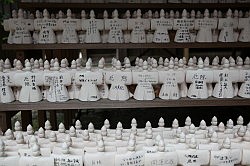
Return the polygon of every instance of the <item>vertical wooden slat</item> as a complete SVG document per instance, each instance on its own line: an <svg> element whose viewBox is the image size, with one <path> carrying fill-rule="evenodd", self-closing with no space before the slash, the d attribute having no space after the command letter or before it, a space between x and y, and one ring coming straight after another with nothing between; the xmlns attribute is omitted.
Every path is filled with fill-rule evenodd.
<svg viewBox="0 0 250 166"><path fill-rule="evenodd" d="M7 123L6 118L7 120L6 112L0 112L0 129L3 131L7 130Z"/></svg>
<svg viewBox="0 0 250 166"><path fill-rule="evenodd" d="M23 110L25 111L21 111L22 126L22 129L25 130L26 130L27 127L30 123L32 126L32 111L30 110Z"/></svg>
<svg viewBox="0 0 250 166"><path fill-rule="evenodd" d="M57 122L56 111L55 110L51 110L49 111L48 111L50 115L49 122L50 120L51 125L53 130L57 130Z"/></svg>
<svg viewBox="0 0 250 166"><path fill-rule="evenodd" d="M39 110L38 113L38 119L39 127L43 127L46 120L47 120L46 115L46 111L44 110Z"/></svg>

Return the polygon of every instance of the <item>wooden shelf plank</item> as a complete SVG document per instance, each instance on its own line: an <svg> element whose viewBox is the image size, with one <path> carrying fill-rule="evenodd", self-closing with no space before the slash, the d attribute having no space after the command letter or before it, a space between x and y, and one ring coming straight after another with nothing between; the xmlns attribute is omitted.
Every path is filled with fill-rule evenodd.
<svg viewBox="0 0 250 166"><path fill-rule="evenodd" d="M135 44L131 43L117 44L69 44L2 44L2 49L5 50L41 50L70 49L128 49L149 48L249 48L250 44L249 42L242 42L224 43L220 42L214 43L177 43L172 42L164 44L151 43Z"/></svg>
<svg viewBox="0 0 250 166"><path fill-rule="evenodd" d="M19 5L20 8L29 9L41 9L48 8L46 9L65 8L65 9L69 8L74 9L72 8L85 9L138 9L136 8L145 9L162 9L160 8L167 9L207 9L205 8L212 9L227 9L229 8L234 9L238 8L242 9L246 9L250 7L250 3L198 3L200 4L194 3L179 3L181 4L175 3L36 3L24 2L20 2Z"/></svg>
<svg viewBox="0 0 250 166"><path fill-rule="evenodd" d="M158 98L152 101L137 101L133 99L129 99L128 101L112 101L105 99L100 100L95 102L83 102L76 100L71 100L66 102L60 103L52 103L47 101L43 101L35 103L21 103L17 101L10 103L4 104L0 104L0 111L4 111L25 110L54 110L61 109L59 110L74 109L108 109L131 108L143 108L178 107L189 107L212 106L250 106L250 99L245 99L237 97L232 99L218 99L214 98L202 99L194 99L184 98L177 100L162 100Z"/></svg>

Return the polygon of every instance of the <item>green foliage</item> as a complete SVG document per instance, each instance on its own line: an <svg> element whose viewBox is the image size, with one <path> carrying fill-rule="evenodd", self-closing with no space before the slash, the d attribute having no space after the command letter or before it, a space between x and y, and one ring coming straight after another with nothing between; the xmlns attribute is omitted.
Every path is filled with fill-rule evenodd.
<svg viewBox="0 0 250 166"><path fill-rule="evenodd" d="M8 4L13 3L16 1L14 0L2 0L4 4Z"/></svg>

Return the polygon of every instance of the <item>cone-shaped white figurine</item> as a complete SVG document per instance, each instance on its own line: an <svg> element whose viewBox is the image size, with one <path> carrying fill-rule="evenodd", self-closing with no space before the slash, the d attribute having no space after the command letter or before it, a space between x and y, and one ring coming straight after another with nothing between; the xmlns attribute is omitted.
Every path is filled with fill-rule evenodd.
<svg viewBox="0 0 250 166"><path fill-rule="evenodd" d="M197 36L196 37L196 41L199 42L211 42L213 41L212 36L213 38L212 31L213 30L217 28L217 20L212 18L209 18L209 12L207 8L204 13L204 18L202 19L196 19L195 22L195 29L198 30Z"/></svg>
<svg viewBox="0 0 250 166"><path fill-rule="evenodd" d="M51 43L56 43L56 37L54 31L57 27L57 20L52 18L49 18L49 13L46 8L45 10L44 8L43 13L43 18L41 19L36 19L34 20L34 24L35 30L39 30L39 38L38 43L42 44Z"/></svg>
<svg viewBox="0 0 250 166"><path fill-rule="evenodd" d="M248 57L247 57L245 61L245 64L243 68L241 68L240 73L240 75L239 82L243 82L242 83L238 92L238 95L241 97L246 98L250 98L250 71L248 66L249 66L250 61Z"/></svg>
<svg viewBox="0 0 250 166"><path fill-rule="evenodd" d="M208 98L209 96L207 85L207 83L212 83L213 79L213 72L210 70L205 70L204 67L203 60L201 59L199 59L198 66L198 70L187 70L186 75L186 82L191 84L188 90L188 97L193 98Z"/></svg>
<svg viewBox="0 0 250 166"><path fill-rule="evenodd" d="M77 71L77 64L75 60L74 59L71 63L71 67L69 72L71 73L71 82L72 82L68 89L69 93L70 99L77 99L79 95L80 90L80 86L76 84L75 75Z"/></svg>
<svg viewBox="0 0 250 166"><path fill-rule="evenodd" d="M144 61L143 64L143 70L141 71L135 71L137 70L132 71L133 77L133 83L136 84L137 84L137 86L134 93L134 98L137 100L153 100L155 97L155 93L152 84L157 84L158 82L158 71L149 71L148 69L148 65L147 61Z"/></svg>
<svg viewBox="0 0 250 166"><path fill-rule="evenodd" d="M99 31L104 29L104 25L103 20L99 19L95 19L95 14L93 10L91 10L90 13L90 19L86 19L82 21L82 30L86 30L86 34L85 43L99 43L101 42L101 38L100 33Z"/></svg>
<svg viewBox="0 0 250 166"><path fill-rule="evenodd" d="M63 30L62 36L61 43L78 43L79 39L78 40L77 30L81 30L81 23L79 19L73 19L72 17L72 13L70 9L68 9L67 12L67 18L58 19L57 26L58 30Z"/></svg>
<svg viewBox="0 0 250 166"><path fill-rule="evenodd" d="M151 29L154 30L155 30L154 35L153 42L156 43L166 43L170 42L169 33L168 35L168 30L171 30L173 26L173 21L174 20L165 18L165 13L163 9L161 9L160 14L160 18L156 19L151 19Z"/></svg>
<svg viewBox="0 0 250 166"><path fill-rule="evenodd" d="M0 103L7 103L11 102L15 100L15 97L13 92L11 88L14 84L13 75L11 72L3 72L3 66L0 66L0 90L1 88L0 97Z"/></svg>
<svg viewBox="0 0 250 166"><path fill-rule="evenodd" d="M102 84L103 78L102 78L103 76L101 72L97 71L93 71L93 69L91 69L91 63L89 60L86 64L86 68L85 71L81 71L76 73L75 77L76 83L77 85L81 85L81 89L79 93L78 99L82 101L96 101L100 99L100 94L98 89L97 86L98 85Z"/></svg>
<svg viewBox="0 0 250 166"><path fill-rule="evenodd" d="M190 30L189 32L189 30L194 28L194 19L188 19L187 16L187 11L184 9L182 13L182 18L180 19L174 19L174 24L173 29L176 30L177 30L174 41L180 43L187 42L191 42Z"/></svg>
<svg viewBox="0 0 250 166"><path fill-rule="evenodd" d="M25 65L25 72L21 73L17 73L14 75L15 81L15 85L21 87L22 87L20 92L18 100L21 102L37 102L42 100L42 95L41 91L39 87L43 85L42 74L41 72L35 73L31 71L31 65L28 61Z"/></svg>
<svg viewBox="0 0 250 166"><path fill-rule="evenodd" d="M201 165L205 165L209 164L210 154L209 150L202 150L196 149L197 147L197 143L194 137L192 137L190 141L189 146L190 149L186 150L177 150L177 152L179 160L178 164L185 165L196 166Z"/></svg>
<svg viewBox="0 0 250 166"><path fill-rule="evenodd" d="M175 70L174 67L174 63L171 59L168 66L168 70L160 70L159 73L159 82L163 84L160 91L159 96L159 98L164 99L178 99L181 97L180 94L179 84L183 83L185 80L185 74L184 70Z"/></svg>
<svg viewBox="0 0 250 166"><path fill-rule="evenodd" d="M214 70L214 81L216 84L213 91L213 96L217 98L230 98L234 97L234 92L233 83L235 83L239 81L239 72L240 71L236 70L229 69L229 62L226 58L223 63L223 68L219 70Z"/></svg>
<svg viewBox="0 0 250 166"><path fill-rule="evenodd" d="M242 42L250 42L250 29L249 31L250 27L250 14L248 17L244 18L239 18L239 23L238 28L241 29L240 36L239 34L239 38L238 40Z"/></svg>
<svg viewBox="0 0 250 166"><path fill-rule="evenodd" d="M116 8L113 12L113 18L111 19L106 19L105 22L105 29L108 30L109 30L108 41L108 43L124 43L123 29L124 30L128 29L127 28L127 20L125 19L119 19L118 16L118 11Z"/></svg>
<svg viewBox="0 0 250 166"><path fill-rule="evenodd" d="M60 72L59 69L60 71L59 63L57 62L55 62L54 67L54 71L52 72L44 73L43 78L44 84L45 86L49 86L49 90L47 91L46 98L49 102L64 102L68 100L69 100L69 95L68 91L66 87L67 86L71 85L71 80L70 73L68 72Z"/></svg>
<svg viewBox="0 0 250 166"><path fill-rule="evenodd" d="M241 154L241 149L231 149L231 142L229 138L227 138L223 141L222 148L222 149L218 151L211 151L210 164L213 165L222 165L233 166L240 163L241 162L242 152Z"/></svg>
<svg viewBox="0 0 250 166"><path fill-rule="evenodd" d="M4 29L13 33L10 37L8 42L11 44L29 44L33 43L32 37L30 33L30 31L33 31L34 29L34 24L33 19L28 19L24 18L24 11L21 9L19 9L17 14L18 16L18 18L12 18L4 22ZM14 17L16 17L15 14L16 13L12 13Z"/></svg>
<svg viewBox="0 0 250 166"><path fill-rule="evenodd" d="M145 30L151 29L150 28L150 23L149 19L145 19L141 18L142 14L140 9L138 9L136 13L136 18L130 19L128 19L128 29L131 30L132 30L131 35L130 43L146 43L146 37Z"/></svg>
<svg viewBox="0 0 250 166"><path fill-rule="evenodd" d="M14 32L15 30L11 28L10 27L10 23L14 21L12 20L17 20L17 12L16 10L12 10L12 18L6 19L3 20L3 24L4 28L5 31L9 31L9 34L7 42L9 44L13 44L13 38Z"/></svg>
<svg viewBox="0 0 250 166"><path fill-rule="evenodd" d="M219 35L219 39L217 39L221 42L235 42L234 33L234 29L237 28L238 24L238 22L236 23L232 17L232 11L230 8L227 12L227 14L226 18L221 18L219 19L218 28L219 29L221 30Z"/></svg>
<svg viewBox="0 0 250 166"><path fill-rule="evenodd" d="M122 69L120 61L118 60L116 63L116 70L110 71L106 71L105 79L107 84L111 84L110 91L109 89L109 94L108 98L111 100L120 100L124 101L129 99L130 97L130 93L127 87L127 85L131 85L132 83L132 75L131 71L124 71L120 70Z"/></svg>

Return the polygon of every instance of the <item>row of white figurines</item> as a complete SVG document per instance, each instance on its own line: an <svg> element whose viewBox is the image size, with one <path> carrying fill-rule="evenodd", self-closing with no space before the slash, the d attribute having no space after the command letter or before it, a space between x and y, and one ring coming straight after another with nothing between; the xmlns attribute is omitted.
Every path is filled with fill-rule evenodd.
<svg viewBox="0 0 250 166"><path fill-rule="evenodd" d="M14 17L3 21L5 31L10 31L8 39L8 43L19 44L24 44L39 43L43 44L48 43L79 43L79 41L82 43L122 43L126 42L137 43L149 43L153 42L158 43L170 43L169 30L177 30L175 36L174 41L179 43L188 42L211 42L215 41L226 42L238 42L236 41L246 42L250 41L249 15L248 11L245 18L243 18L243 14L235 9L234 16L231 9L228 10L225 18L218 18L218 12L215 10L212 18L209 18L210 14L207 8L204 13L204 18L197 11L197 18L194 10L192 10L189 18L187 12L184 8L181 19L178 12L175 13L171 10L169 14L170 18L166 18L164 9L154 14L155 18L154 18L151 10L145 14L148 19L141 18L142 14L140 8L132 14L136 17L131 19L129 9L126 13L126 19L119 19L117 9L112 14L112 19L109 19L107 11L104 12L104 19L96 19L95 14L93 10L90 11L90 18L86 20L86 14L84 10L81 12L82 19L72 18L72 14L70 9L67 10L67 18L63 18L63 14L61 10L58 15L59 19L49 18L48 10L44 9L42 19L38 10L36 13L36 19L24 19L23 9L18 9L18 15L14 9L12 16ZM30 31L34 31L31 36Z"/></svg>
<svg viewBox="0 0 250 166"><path fill-rule="evenodd" d="M112 60L112 67L105 67L105 59L101 58L97 67L92 67L92 59L87 60L86 67L82 67L80 59L72 61L70 69L68 66L68 62L65 58L61 62L61 68L59 62L54 60L49 63L47 59L45 62L32 59L32 62L26 61L24 70L22 64L19 60L14 60L14 68L12 68L9 59L0 62L0 85L2 90L0 93L0 102L5 103L11 102L15 100L22 102L37 102L45 99L51 102L64 102L70 99L78 99L82 101L96 101L102 98L107 98L111 100L127 100L132 96L137 100L152 100L156 97L154 85L161 85L159 93L159 98L168 100L169 99L175 100L184 97L203 99L207 98L211 96L218 98L232 98L238 95L245 98L250 98L250 60L247 56L243 64L243 59L238 57L236 61L231 57L229 59L223 58L219 66L219 58L215 56L211 67L208 56L203 62L202 58L196 59L196 57L190 58L187 64L185 59L172 58L168 59L159 58L159 66L155 58L149 58L145 60L137 58L135 62L136 66L131 66L129 58L124 58L124 66L122 66L120 61L114 58ZM132 95L127 85L137 85L133 95ZM213 87L212 83L216 85Z"/></svg>
<svg viewBox="0 0 250 166"><path fill-rule="evenodd" d="M243 126L243 118L240 116L237 121L237 126L232 125L237 134L230 139L227 134L220 131L220 125L216 126L217 118L213 117L212 122L212 126L206 127L205 121L201 121L201 125L197 128L192 125L187 124L192 121L188 116L186 120L186 126L182 127L177 127L179 122L175 119L171 128L164 128L164 118L159 119L159 128L152 128L150 122L147 122L145 129L136 129L137 123L134 118L131 123L131 129L123 129L121 123L118 123L116 129L109 129L109 121L105 120L104 125L101 130L95 130L93 124L89 123L88 130L81 130L81 121L76 121L76 129L72 126L69 131L66 131L64 125L60 123L58 131L52 131L49 120L45 123L46 131L41 127L35 135L31 125L27 126L27 132L20 132L20 122L15 122L15 134L10 130L6 131L5 136L1 137L0 151L2 155L5 153L4 161L8 161L8 156L33 156L54 157L54 155L69 156L79 155L83 157L83 162L87 165L96 165L92 163L100 161L104 166L111 161L105 162L106 159L99 156L107 155L111 152L113 152L109 159L120 164L120 160L124 161L136 154L136 159L140 159L139 163L147 165L152 165L152 161L159 162L164 158L164 163L170 160L174 163L170 164L171 165L201 165L233 165L238 164L249 165L250 139L250 133L249 126ZM214 131L215 126L218 128L217 132ZM154 159L145 159L148 157ZM114 166L119 164L110 164ZM118 160L116 155L119 155ZM212 135L210 132L212 128ZM47 137L45 136L47 130Z"/></svg>

